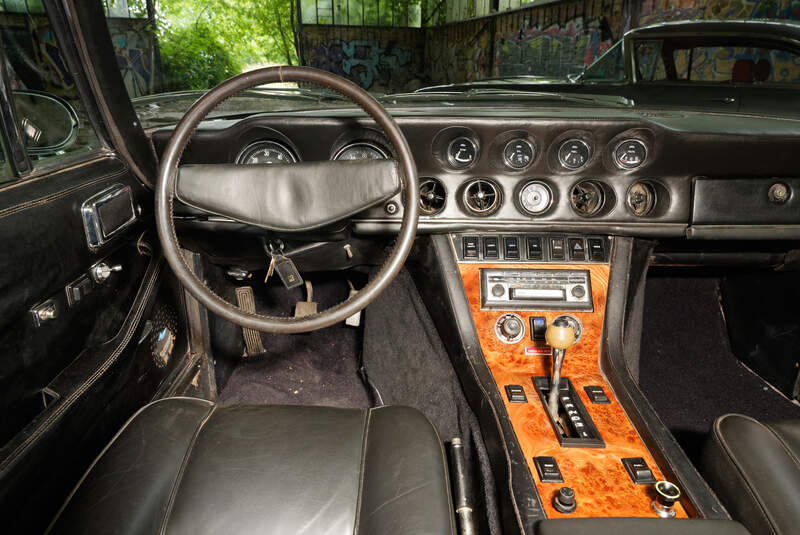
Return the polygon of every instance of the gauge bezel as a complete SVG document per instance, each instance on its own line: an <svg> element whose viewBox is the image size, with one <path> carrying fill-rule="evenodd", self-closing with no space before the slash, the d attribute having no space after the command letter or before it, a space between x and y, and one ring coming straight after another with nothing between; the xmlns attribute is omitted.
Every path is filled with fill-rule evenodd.
<svg viewBox="0 0 800 535"><path fill-rule="evenodd" d="M475 140L467 136L463 135L451 140L448 144L446 150L446 157L449 164L452 168L459 170L464 170L473 166L479 160L479 150L478 145ZM451 153L451 149L455 143L460 141L465 140L473 146L474 156L472 162L465 164L456 160Z"/></svg>
<svg viewBox="0 0 800 535"><path fill-rule="evenodd" d="M284 143L270 139L264 139L252 142L245 146L238 154L235 160L235 164L250 165L254 164L246 164L243 160L243 156L252 150L254 146L269 145L277 146L290 155L292 159L292 163L296 163L300 160L292 149Z"/></svg>
<svg viewBox="0 0 800 535"><path fill-rule="evenodd" d="M374 150L383 156L383 159L389 159L387 150L382 147L376 143L369 141L363 140L359 140L347 144L341 147L333 156L332 160L338 161L341 155L348 150L354 147L363 146L370 148Z"/></svg>
<svg viewBox="0 0 800 535"><path fill-rule="evenodd" d="M519 209L525 214L531 216L540 216L547 213L552 208L554 201L554 196L553 189L545 182L541 180L529 180L524 182L518 191L516 196ZM542 186L549 192L549 200L546 207L542 210L538 212L532 212L525 207L522 201L523 192L529 185L537 184Z"/></svg>
<svg viewBox="0 0 800 535"><path fill-rule="evenodd" d="M516 137L504 144L502 151L502 156L504 164L509 168L515 171L521 171L526 169L531 166L536 159L537 156L536 151L536 147L527 139L523 137ZM521 167L518 167L512 164L506 155L506 150L511 143L521 142L527 145L531 151L531 160L525 165Z"/></svg>
<svg viewBox="0 0 800 535"><path fill-rule="evenodd" d="M635 138L627 138L616 144L611 154L612 160L617 167L621 170L627 171L639 168L646 163L649 153L647 145L641 139ZM644 156L642 160L639 164L631 166L625 165L620 162L617 157L617 151L622 145L636 141L644 150Z"/></svg>
<svg viewBox="0 0 800 535"><path fill-rule="evenodd" d="M587 165L591 159L593 155L592 147L584 140L577 138L570 138L559 144L556 154L559 164L564 168L568 170L573 171L580 169ZM571 143L581 143L586 149L588 154L585 162L578 166L572 166L567 164L562 156L561 152L564 146Z"/></svg>

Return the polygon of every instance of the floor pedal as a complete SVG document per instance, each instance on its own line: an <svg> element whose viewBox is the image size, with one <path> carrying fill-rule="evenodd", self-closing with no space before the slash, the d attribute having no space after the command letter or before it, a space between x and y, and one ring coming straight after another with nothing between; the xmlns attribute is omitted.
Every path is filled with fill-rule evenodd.
<svg viewBox="0 0 800 535"><path fill-rule="evenodd" d="M313 301L313 288L310 281L306 280L305 284L307 295L306 301L300 301L296 303L295 312L295 318L312 315L317 313L318 305L317 303Z"/></svg>
<svg viewBox="0 0 800 535"><path fill-rule="evenodd" d="M245 357L258 355L266 352L262 342L260 333L252 329L242 327L242 330L246 348ZM236 287L235 293L238 305L241 310L251 313L256 313L255 302L254 297L253 288L249 286Z"/></svg>

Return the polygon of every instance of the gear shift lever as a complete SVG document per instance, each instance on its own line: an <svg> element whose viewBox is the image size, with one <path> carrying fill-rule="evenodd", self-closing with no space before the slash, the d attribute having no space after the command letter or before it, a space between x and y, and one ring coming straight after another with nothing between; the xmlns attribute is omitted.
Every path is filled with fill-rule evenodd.
<svg viewBox="0 0 800 535"><path fill-rule="evenodd" d="M547 327L545 335L546 342L553 348L553 367L548 398L548 407L555 421L558 417L558 408L559 386L561 378L561 372L566 350L575 342L575 330L565 318L557 318L554 322Z"/></svg>

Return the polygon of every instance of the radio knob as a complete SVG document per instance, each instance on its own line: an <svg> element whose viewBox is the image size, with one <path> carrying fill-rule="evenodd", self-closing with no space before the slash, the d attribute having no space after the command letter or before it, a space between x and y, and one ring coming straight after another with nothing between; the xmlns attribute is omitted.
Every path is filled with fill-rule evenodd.
<svg viewBox="0 0 800 535"><path fill-rule="evenodd" d="M583 298L586 294L586 291L583 286L576 286L572 288L571 293L575 298L579 299Z"/></svg>
<svg viewBox="0 0 800 535"><path fill-rule="evenodd" d="M501 297L505 294L505 290L503 286L500 284L496 284L492 287L491 292L494 297Z"/></svg>

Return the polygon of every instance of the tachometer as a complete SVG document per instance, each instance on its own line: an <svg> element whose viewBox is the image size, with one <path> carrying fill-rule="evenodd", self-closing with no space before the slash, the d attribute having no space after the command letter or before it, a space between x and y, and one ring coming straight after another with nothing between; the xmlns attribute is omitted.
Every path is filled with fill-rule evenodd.
<svg viewBox="0 0 800 535"><path fill-rule="evenodd" d="M591 149L587 143L579 139L570 139L561 144L558 151L558 159L562 166L568 169L573 170L580 168L587 163L591 155Z"/></svg>
<svg viewBox="0 0 800 535"><path fill-rule="evenodd" d="M615 164L622 169L633 169L643 164L647 156L647 149L642 141L635 139L628 139L617 145L613 155Z"/></svg>
<svg viewBox="0 0 800 535"><path fill-rule="evenodd" d="M291 149L281 143L274 141L256 141L243 149L237 157L236 163L241 164L291 164L297 162L297 158Z"/></svg>
<svg viewBox="0 0 800 535"><path fill-rule="evenodd" d="M333 157L334 160L351 160L386 159L388 156L384 149L375 144L366 142L355 142L347 145L340 149Z"/></svg>

